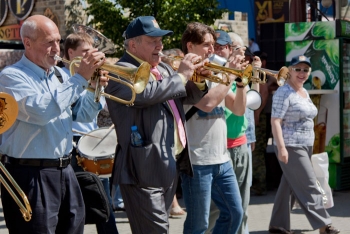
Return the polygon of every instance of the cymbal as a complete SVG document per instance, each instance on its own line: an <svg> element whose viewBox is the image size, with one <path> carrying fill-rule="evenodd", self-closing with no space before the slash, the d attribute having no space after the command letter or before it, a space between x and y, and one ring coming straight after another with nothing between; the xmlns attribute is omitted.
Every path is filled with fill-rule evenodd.
<svg viewBox="0 0 350 234"><path fill-rule="evenodd" d="M0 92L0 134L1 134L8 130L14 123L18 114L18 105L15 99L10 95L6 93L2 92Z"/></svg>

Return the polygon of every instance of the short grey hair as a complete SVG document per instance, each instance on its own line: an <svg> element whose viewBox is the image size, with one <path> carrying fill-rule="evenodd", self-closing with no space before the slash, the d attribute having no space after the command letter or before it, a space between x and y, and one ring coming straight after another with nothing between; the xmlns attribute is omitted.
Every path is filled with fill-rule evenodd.
<svg viewBox="0 0 350 234"><path fill-rule="evenodd" d="M142 37L140 36L136 36L138 37L128 38L130 39L125 39L124 43L124 47L127 51L129 48L129 43L131 40L135 40L137 43L141 43L142 41Z"/></svg>
<svg viewBox="0 0 350 234"><path fill-rule="evenodd" d="M35 20L29 20L31 19L27 20L22 24L20 31L20 33L22 41L23 43L24 38L27 37L31 39L36 40L37 38L37 24Z"/></svg>
<svg viewBox="0 0 350 234"><path fill-rule="evenodd" d="M238 44L240 46L244 46L244 43L241 37L237 34L233 32L229 32L228 35L229 35L231 39L233 44Z"/></svg>

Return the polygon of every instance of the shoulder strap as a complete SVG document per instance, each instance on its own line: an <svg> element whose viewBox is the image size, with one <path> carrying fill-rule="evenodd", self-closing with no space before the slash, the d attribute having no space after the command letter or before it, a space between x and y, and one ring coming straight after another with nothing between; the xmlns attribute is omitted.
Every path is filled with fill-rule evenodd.
<svg viewBox="0 0 350 234"><path fill-rule="evenodd" d="M55 74L58 79L60 82L61 83L63 83L63 79L61 74L57 68L55 67L57 66L54 66Z"/></svg>
<svg viewBox="0 0 350 234"><path fill-rule="evenodd" d="M186 121L188 121L198 110L198 108L194 106L192 106L189 111L187 111L185 115Z"/></svg>

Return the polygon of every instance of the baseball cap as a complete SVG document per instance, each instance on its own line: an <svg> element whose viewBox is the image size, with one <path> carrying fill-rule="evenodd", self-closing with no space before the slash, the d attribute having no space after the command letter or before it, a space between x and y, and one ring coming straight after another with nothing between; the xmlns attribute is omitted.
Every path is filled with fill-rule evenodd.
<svg viewBox="0 0 350 234"><path fill-rule="evenodd" d="M293 57L290 63L291 66L294 66L300 63L304 63L310 66L311 68L311 63L309 59L310 58L305 57L307 56L302 55L298 55L298 56Z"/></svg>
<svg viewBox="0 0 350 234"><path fill-rule="evenodd" d="M223 45L232 44L232 41L230 37L227 32L221 30L217 30L216 32L217 38L216 43L221 44L219 45Z"/></svg>
<svg viewBox="0 0 350 234"><path fill-rule="evenodd" d="M157 37L168 36L173 34L173 31L160 29L160 28L156 20L153 16L140 16L133 20L128 26L122 37L125 37L125 39L133 38L138 36L145 35L153 37Z"/></svg>

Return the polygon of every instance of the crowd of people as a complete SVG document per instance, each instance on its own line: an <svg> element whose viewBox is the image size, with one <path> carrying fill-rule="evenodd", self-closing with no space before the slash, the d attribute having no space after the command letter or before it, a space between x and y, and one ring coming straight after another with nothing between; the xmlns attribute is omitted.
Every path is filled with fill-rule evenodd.
<svg viewBox="0 0 350 234"><path fill-rule="evenodd" d="M65 39L64 56L67 60L82 56L72 75L67 67L58 68L56 56L60 54L60 33L55 23L45 16L37 15L28 18L22 23L21 34L25 52L20 61L4 69L0 74L0 91L11 95L17 100L19 112L16 121L10 129L1 135L0 151L4 164L27 196L32 208L32 217L29 223L25 221L8 191L2 185L1 196L6 226L11 233L83 233L85 222L85 204L75 173L81 169L76 159L80 157L77 147L81 138L98 128L98 113L104 113L106 125L116 133L117 141L111 178L101 177L111 210L121 209L125 210L133 233L169 233L169 215L186 215L183 230L185 234L200 233L249 233L249 220L247 211L254 174L254 161L255 129L254 112L246 107L248 89L260 90L264 84L248 84L238 72L250 67L256 69L265 66L263 58L255 55L258 46L252 44L249 51L237 34L225 32L197 22L188 23L181 40L181 49L172 49L160 55L163 50L162 38L171 36L173 31L161 29L153 16L139 16L130 23L124 33L124 54L115 64L130 69L141 67L150 69L141 74L148 76L141 93L137 93L131 105L101 97L96 103L94 93L86 91L87 87L104 87L106 93L127 101L134 96L129 86L110 78L108 71L99 69L106 61L105 54L94 48L92 39L86 33L72 33ZM273 97L271 117L271 124L277 158L283 172L268 229L270 233L292 233L290 223L290 195L294 196L304 211L312 227L319 230L321 234L335 234L341 232L331 225L331 218L323 206L321 192L317 189L316 180L310 160L314 138L312 118L318 113L303 85L311 71L311 63L305 56L300 55L292 59L289 68L290 77L284 86L279 87ZM96 222L97 233L118 233L113 211L106 222ZM219 73L207 67L213 55L219 56L225 61L224 68L237 72ZM187 213L178 206L175 193L180 185ZM138 146L130 136L136 125L142 141ZM120 77L131 83L129 77Z"/></svg>

